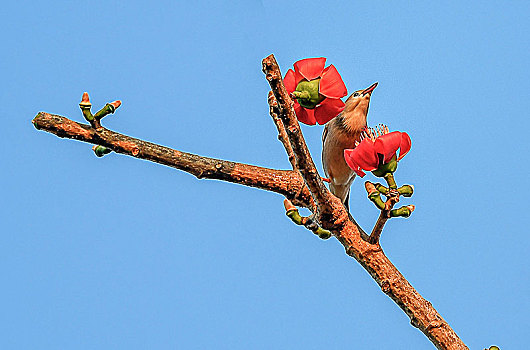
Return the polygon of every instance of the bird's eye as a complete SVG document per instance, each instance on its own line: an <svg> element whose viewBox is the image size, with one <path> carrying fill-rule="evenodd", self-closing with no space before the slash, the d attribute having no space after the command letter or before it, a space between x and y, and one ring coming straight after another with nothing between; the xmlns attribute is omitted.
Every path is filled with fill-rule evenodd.
<svg viewBox="0 0 530 350"><path fill-rule="evenodd" d="M357 97L361 94L359 92L355 92L353 95L353 97Z"/></svg>

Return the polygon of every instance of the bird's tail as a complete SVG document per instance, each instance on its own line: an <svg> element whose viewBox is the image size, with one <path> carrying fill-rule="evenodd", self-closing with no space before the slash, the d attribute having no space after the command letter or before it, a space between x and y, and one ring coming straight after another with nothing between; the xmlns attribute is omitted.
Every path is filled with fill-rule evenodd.
<svg viewBox="0 0 530 350"><path fill-rule="evenodd" d="M330 182L329 187L332 194L333 194L341 200L346 209L348 213L349 219L356 225L360 232L363 237L368 237L366 233L354 219L351 214L349 210L350 187L351 184L345 185L337 185Z"/></svg>
<svg viewBox="0 0 530 350"><path fill-rule="evenodd" d="M333 194L340 199L348 211L349 213L349 202L350 184L344 185L337 185L332 182L329 184L329 188L332 194Z"/></svg>

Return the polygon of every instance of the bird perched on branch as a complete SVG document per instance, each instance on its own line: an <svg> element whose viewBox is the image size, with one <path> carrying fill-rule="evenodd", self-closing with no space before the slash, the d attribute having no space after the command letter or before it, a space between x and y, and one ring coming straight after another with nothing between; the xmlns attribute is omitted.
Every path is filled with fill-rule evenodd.
<svg viewBox="0 0 530 350"><path fill-rule="evenodd" d="M360 136L367 126L367 116L371 94L378 84L377 82L365 89L356 91L346 100L344 110L336 117L326 124L323 133L322 139L323 143L322 156L322 160L325 173L330 182L329 188L331 192L341 200L349 212L349 199L350 187L355 177L355 173L347 164L344 157L344 149L352 149L356 147L356 141L360 143Z"/></svg>

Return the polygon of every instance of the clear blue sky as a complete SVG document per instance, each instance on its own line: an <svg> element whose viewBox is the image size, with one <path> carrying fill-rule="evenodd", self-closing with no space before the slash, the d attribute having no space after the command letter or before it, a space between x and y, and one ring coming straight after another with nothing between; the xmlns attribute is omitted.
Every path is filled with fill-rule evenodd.
<svg viewBox="0 0 530 350"><path fill-rule="evenodd" d="M118 98L124 103L117 113L103 120L106 128L197 154L277 168L290 167L268 114L266 81L261 71L261 59L274 52L284 72L298 59L323 55L339 70L350 92L380 82L372 97L369 124L386 123L394 130L408 131L412 139L412 150L399 165L396 182L413 184L417 192L407 202L418 207L409 219L391 219L383 234L382 245L388 256L418 291L435 306L472 350L498 344L504 350L526 348L530 289L528 212L530 57L530 4L522 1L492 2L335 2L267 1L215 2L19 1L2 4L0 114L2 122L2 230L0 245L1 349L432 349L432 345L354 260L347 257L337 240L322 241L285 218L280 195L217 181L201 180L166 167L115 154L97 159L88 145L35 130L29 121L41 110L83 121L78 106L82 93L87 90L95 107ZM366 229L372 226L379 214L366 197L361 181L355 181L352 191L351 212ZM302 128L320 169L321 127Z"/></svg>

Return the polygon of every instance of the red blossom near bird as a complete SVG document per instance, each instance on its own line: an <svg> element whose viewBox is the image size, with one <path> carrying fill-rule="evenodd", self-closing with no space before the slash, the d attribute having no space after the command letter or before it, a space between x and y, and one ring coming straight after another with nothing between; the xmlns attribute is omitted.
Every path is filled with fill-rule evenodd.
<svg viewBox="0 0 530 350"><path fill-rule="evenodd" d="M287 90L291 94L295 94L294 107L298 120L303 123L310 125L314 125L317 123L323 125L336 116L343 110L345 105L341 98L347 95L347 89L341 77L336 68L332 65L325 68L326 57L310 58L300 60L294 63L294 71L291 69L288 70L284 79L284 84Z"/></svg>
<svg viewBox="0 0 530 350"><path fill-rule="evenodd" d="M395 160L395 165L392 170L385 169L380 173L383 175L387 172L393 172L397 166L397 162L403 158L409 151L411 147L411 139L407 133L397 131L389 132L387 126L381 125L376 130L372 129L368 129L362 134L360 143L353 149L344 149L344 156L347 164L357 174L363 178L365 174L364 171L373 171ZM399 149L399 156L396 155Z"/></svg>

